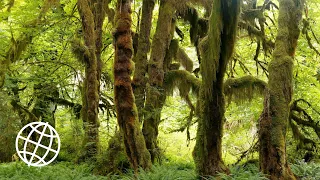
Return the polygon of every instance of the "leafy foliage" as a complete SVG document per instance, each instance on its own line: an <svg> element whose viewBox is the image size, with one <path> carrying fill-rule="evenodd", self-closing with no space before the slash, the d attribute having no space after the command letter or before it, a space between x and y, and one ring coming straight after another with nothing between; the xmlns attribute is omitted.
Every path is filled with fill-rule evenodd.
<svg viewBox="0 0 320 180"><path fill-rule="evenodd" d="M61 139L61 150L57 159L57 164L39 169L28 167L19 162L0 165L0 179L60 179L134 179L134 173L127 162L123 147L117 146L112 138L118 130L113 97L114 79L112 72L114 52L112 45L115 1L106 0L106 19L102 28L102 46L101 59L103 63L101 76L99 111L100 129L100 152L95 163L87 164L76 164L79 157L83 152L84 125L80 117L84 87L85 65L84 55L88 53L89 49L81 38L84 33L81 29L81 20L76 8L77 0L2 0L0 4L0 163L13 160L15 137L22 125L30 121L44 120L50 116L55 124ZM198 179L192 158L192 152L195 142L197 123L199 119L196 112L193 117L193 107L200 110L198 96L201 83L209 79L214 79L219 70L219 47L222 43L216 39L218 31L212 32L214 27L208 27L208 22L212 21L219 29L222 25L220 19L209 18L213 0L171 0L179 11L174 13L170 8L164 10L173 14L177 25L169 47L165 46L167 61L163 85L168 96L162 110L157 107L156 111L161 113L159 129L159 146L163 155L162 164L155 164L150 171L140 171L137 179ZM224 90L228 104L226 108L224 131L222 139L222 157L231 170L231 175L219 174L220 179L265 179L256 166L232 165L242 163L250 159L259 157L256 147L257 137L257 121L261 113L264 93L269 73L267 68L274 48L277 31L278 1L243 0L234 53L227 65ZM294 89L293 100L305 99L298 103L299 108L293 109L287 139L287 155L293 171L301 179L320 179L319 170L319 138L318 131L320 115L320 80L319 51L320 21L319 0L308 0L294 61ZM142 0L134 0L133 5L133 31L140 34ZM162 40L154 37L159 10L159 3L154 10L150 39L153 43ZM203 67L208 67L203 76L199 75L201 62ZM300 161L311 153L311 163ZM108 169L111 156L114 163L113 170ZM203 39L209 31L216 35ZM152 65L150 61L143 66L147 72L146 66ZM202 45L203 55L199 51L199 45ZM96 173L105 175L105 177L92 175ZM150 77L147 75L143 81L147 82ZM116 143L122 144L121 137ZM210 61L200 61L207 57ZM210 45L218 48L206 48ZM115 171L112 176L108 171ZM146 58L150 57L149 51Z"/></svg>
<svg viewBox="0 0 320 180"><path fill-rule="evenodd" d="M303 161L298 161L297 164L292 164L291 167L292 170L295 174L296 175L303 180L315 180L320 178L320 166L319 164L314 162L310 163L307 163Z"/></svg>

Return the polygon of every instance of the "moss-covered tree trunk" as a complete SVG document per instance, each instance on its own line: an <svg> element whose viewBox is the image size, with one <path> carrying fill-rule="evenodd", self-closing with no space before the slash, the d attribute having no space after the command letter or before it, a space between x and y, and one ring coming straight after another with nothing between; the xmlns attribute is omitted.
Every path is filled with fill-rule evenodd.
<svg viewBox="0 0 320 180"><path fill-rule="evenodd" d="M288 165L286 158L286 131L289 115L289 103L291 102L292 94L293 61L296 47L300 32L299 28L299 24L302 17L303 1L299 0L281 0L279 8L278 27L278 35L277 35L275 48L272 60L269 65L269 90L267 95L265 98L264 111L260 118L259 129L260 153L260 168L264 174L268 174L270 179L295 179Z"/></svg>
<svg viewBox="0 0 320 180"><path fill-rule="evenodd" d="M115 57L114 64L114 70L115 86L114 90L115 96L115 102L117 113L118 124L123 135L126 152L130 162L136 172L140 166L141 167L148 170L151 166L150 155L146 147L143 135L142 134L138 117L138 112L136 108L135 101L131 84L132 83L130 75L131 75L133 62L131 60L133 54L132 35L131 27L132 23L131 14L132 13L131 6L131 0L117 0L117 8L115 20L116 26L114 34Z"/></svg>
<svg viewBox="0 0 320 180"><path fill-rule="evenodd" d="M201 72L203 80L200 91L200 101L201 117L198 122L197 139L193 155L198 173L202 176L215 175L219 172L229 172L228 168L223 164L221 144L223 133L223 125L225 121L224 112L225 114L225 101L223 89L223 81L227 65L233 51L236 37L237 22L240 9L240 0L215 0L213 6L210 21L208 36L203 39L201 43L202 49L202 54L203 58L201 64Z"/></svg>
<svg viewBox="0 0 320 180"><path fill-rule="evenodd" d="M157 144L158 128L160 121L161 109L162 109L165 97L163 86L164 72L163 66L165 57L171 38L171 30L172 20L175 10L173 5L170 0L162 0L160 2L160 6L158 19L156 31L153 40L151 50L151 54L148 66L148 77L149 77L146 95L145 110L146 111L143 126L143 132L145 139L147 147L151 155L152 162L154 162L159 152Z"/></svg>
<svg viewBox="0 0 320 180"><path fill-rule="evenodd" d="M85 78L83 86L83 95L82 118L84 123L85 131L85 136L83 144L85 145L84 159L94 159L99 149L99 123L98 116L99 96L99 92L101 69L101 57L102 35L102 26L105 15L103 8L104 0L78 0L78 10L81 17L82 22L83 34L85 45L84 59L85 63Z"/></svg>
<svg viewBox="0 0 320 180"><path fill-rule="evenodd" d="M143 117L145 97L145 93L147 80L146 78L147 68L147 61L148 63L147 55L150 49L150 33L152 25L152 21L153 11L155 3L155 0L143 0L142 13L142 15L140 27L138 44L138 48L136 56L134 57L135 67L133 82L134 93L138 110L139 116L140 121L142 121Z"/></svg>

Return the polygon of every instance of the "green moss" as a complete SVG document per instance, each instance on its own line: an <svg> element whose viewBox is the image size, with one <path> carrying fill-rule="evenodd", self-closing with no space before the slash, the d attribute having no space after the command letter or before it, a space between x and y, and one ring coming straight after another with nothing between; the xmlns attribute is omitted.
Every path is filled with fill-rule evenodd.
<svg viewBox="0 0 320 180"><path fill-rule="evenodd" d="M180 96L184 97L189 93L191 89L194 94L198 95L201 83L201 81L192 74L187 71L183 70L171 70L173 71L166 72L165 77L164 84L164 88L165 88L168 95L171 95L173 92L174 88L178 88L180 92Z"/></svg>
<svg viewBox="0 0 320 180"><path fill-rule="evenodd" d="M79 62L83 63L87 63L85 61L85 56L88 56L89 52L88 53L88 49L84 44L79 38L75 38L73 39L72 39L70 43L71 45L71 50L72 52Z"/></svg>
<svg viewBox="0 0 320 180"><path fill-rule="evenodd" d="M169 49L166 52L166 54L164 60L164 65L163 65L165 70L169 68L172 63L173 59L176 59L177 54L179 46L179 41L176 39L172 39L170 43Z"/></svg>
<svg viewBox="0 0 320 180"><path fill-rule="evenodd" d="M203 79L203 81L207 88L208 94L211 94L212 90L213 83L216 79L216 75L219 67L220 54L221 50L221 33L223 29L221 4L219 0L214 2L212 13L209 20L209 25L210 23L208 34L201 42L200 44L201 52L203 59L201 63L201 71Z"/></svg>
<svg viewBox="0 0 320 180"><path fill-rule="evenodd" d="M201 65L202 83L200 93L200 108L201 110L197 133L197 140L194 152L194 158L196 163L197 171L202 175L215 175L219 172L228 172L228 168L223 164L222 155L221 144L223 132L223 125L225 120L224 116L225 110L225 103L223 91L223 80L229 60L233 52L236 35L238 17L240 12L240 0L217 0L213 2L212 11L209 22L209 28L208 35L202 40L201 45L202 60Z"/></svg>
<svg viewBox="0 0 320 180"><path fill-rule="evenodd" d="M193 62L189 57L187 53L181 48L179 48L177 52L177 58L176 56L177 61L181 63L181 64L187 71L192 72L193 70Z"/></svg>
<svg viewBox="0 0 320 180"><path fill-rule="evenodd" d="M291 101L293 92L292 78L293 76L293 59L300 31L299 27L299 23L302 17L303 4L299 1L288 0L280 1L278 21L278 32L275 44L275 48L272 60L269 65L269 90L265 99L264 110L260 120L259 140L260 142L260 167L263 173L268 174L270 179L296 179L290 169L287 162L286 155L286 133L289 116L289 105Z"/></svg>
<svg viewBox="0 0 320 180"><path fill-rule="evenodd" d="M264 97L265 91L267 88L267 83L255 77L251 76L243 76L245 77L237 78L230 78L225 81L224 86L224 93L227 99L228 104L229 103L233 100L240 103L247 100L251 101L255 94L258 94Z"/></svg>

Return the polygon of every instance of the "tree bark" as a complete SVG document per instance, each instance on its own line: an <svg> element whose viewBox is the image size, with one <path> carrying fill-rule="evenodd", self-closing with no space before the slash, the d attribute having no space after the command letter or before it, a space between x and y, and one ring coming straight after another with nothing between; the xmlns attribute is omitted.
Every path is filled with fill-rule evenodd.
<svg viewBox="0 0 320 180"><path fill-rule="evenodd" d="M145 96L146 86L147 80L146 76L147 70L147 61L148 63L147 55L150 50L150 33L152 25L152 19L155 2L154 0L143 0L142 12L142 16L141 20L138 44L138 48L137 53L133 60L135 63L135 69L133 81L134 94L136 99L136 104L138 109L139 117L140 121L144 120L143 119Z"/></svg>
<svg viewBox="0 0 320 180"><path fill-rule="evenodd" d="M278 35L277 35L275 48L272 60L269 65L269 90L265 98L264 110L260 118L259 127L260 155L260 168L264 174L267 174L269 179L296 179L287 163L286 152L286 132L290 111L289 104L292 99L292 93L293 61L296 47L300 32L299 25L302 17L303 1L299 0L281 0L279 8L278 27Z"/></svg>
<svg viewBox="0 0 320 180"><path fill-rule="evenodd" d="M152 162L154 162L159 153L157 144L158 128L160 121L161 110L163 106L165 100L165 96L163 87L164 71L163 66L166 52L170 44L171 39L172 25L172 20L175 10L173 4L169 1L162 0L160 3L160 7L156 31L154 36L152 45L151 50L151 55L150 60L148 66L148 74L149 78L146 95L145 109L146 113L143 125L143 132L145 139L147 148L151 154L151 158Z"/></svg>
<svg viewBox="0 0 320 180"><path fill-rule="evenodd" d="M198 122L197 139L193 154L197 171L202 177L215 175L220 172L227 173L229 172L222 159L222 152L221 145L223 133L223 125L225 121L224 112L225 114L225 101L223 89L223 82L228 62L233 52L236 37L236 33L239 11L240 13L240 0L215 0L210 18L208 36L203 39L201 43L203 56L201 64L202 84L200 90L200 115L201 117Z"/></svg>
<svg viewBox="0 0 320 180"><path fill-rule="evenodd" d="M116 106L118 123L124 136L124 141L126 152L133 169L137 172L139 167L146 169L150 169L151 165L150 155L146 147L144 139L140 127L136 105L131 84L132 83L131 78L132 68L133 64L131 60L133 54L132 35L131 27L132 23L131 14L132 13L131 6L131 0L117 0L116 25L116 29L114 33L115 58L114 63L114 69L115 87L114 91L115 97L115 104Z"/></svg>
<svg viewBox="0 0 320 180"><path fill-rule="evenodd" d="M103 7L104 3L104 0L78 0L78 10L82 20L82 25L85 44L86 48L86 52L84 53L85 69L85 79L83 85L83 95L82 118L84 123L85 131L85 137L83 143L85 147L84 158L86 160L94 160L99 150L99 124L98 115L99 97L99 93L101 70L101 57L102 35L102 26L105 15Z"/></svg>

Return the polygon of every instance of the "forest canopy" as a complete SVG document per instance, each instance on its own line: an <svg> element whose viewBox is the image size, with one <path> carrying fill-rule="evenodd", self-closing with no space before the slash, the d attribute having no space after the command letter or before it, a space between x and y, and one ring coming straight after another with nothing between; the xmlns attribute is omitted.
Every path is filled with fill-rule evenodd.
<svg viewBox="0 0 320 180"><path fill-rule="evenodd" d="M0 0L0 179L25 179L30 177L38 179L256 179L320 179L320 18L320 0L83 0ZM56 159L49 165L42 168L30 167L21 160L15 145L24 146L15 142L20 129L32 122L44 122L52 126L60 136L61 149ZM49 157L48 153L34 144L24 145L26 150ZM40 142L42 137L26 134L32 142ZM52 145L57 148L57 140Z"/></svg>

